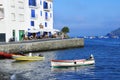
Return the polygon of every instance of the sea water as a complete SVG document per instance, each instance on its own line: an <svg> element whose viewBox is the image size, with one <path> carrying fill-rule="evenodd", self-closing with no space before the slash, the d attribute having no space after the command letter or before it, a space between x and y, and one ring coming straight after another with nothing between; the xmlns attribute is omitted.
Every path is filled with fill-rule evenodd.
<svg viewBox="0 0 120 80"><path fill-rule="evenodd" d="M61 50L52 51L42 52L35 53L34 55L42 54L45 56L45 60L41 61L23 61L17 62L13 60L5 59L7 60L0 60L0 70L2 70L4 72L10 73L11 75L11 80L120 80L120 39L85 39L85 46L82 48L73 48ZM71 59L71 60L78 59L83 59L90 58L88 57L92 54L93 54L95 59L95 65L85 66L76 67L62 68L52 68L50 64L52 59L64 60Z"/></svg>

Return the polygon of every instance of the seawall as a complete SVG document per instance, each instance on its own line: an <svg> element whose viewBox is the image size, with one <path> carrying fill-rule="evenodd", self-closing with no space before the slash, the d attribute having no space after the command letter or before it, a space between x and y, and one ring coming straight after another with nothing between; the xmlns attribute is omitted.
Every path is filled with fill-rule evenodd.
<svg viewBox="0 0 120 80"><path fill-rule="evenodd" d="M33 52L44 51L57 50L62 49L73 48L80 47L84 47L84 39L80 38L74 38L70 39L65 39L61 40L63 39L53 40L47 40L43 41L45 40L39 41L33 41L29 42L31 41L27 42L29 41L23 42L14 43L6 44L1 44L0 47L0 51L2 51L12 53L18 53L22 51L23 52Z"/></svg>

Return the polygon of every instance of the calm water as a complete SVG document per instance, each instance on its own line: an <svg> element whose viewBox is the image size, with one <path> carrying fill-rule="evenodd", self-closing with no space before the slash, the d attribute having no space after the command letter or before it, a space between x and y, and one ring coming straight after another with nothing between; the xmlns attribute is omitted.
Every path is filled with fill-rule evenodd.
<svg viewBox="0 0 120 80"><path fill-rule="evenodd" d="M97 39L95 40L85 40L85 47L83 48L77 48L61 50L54 51L42 52L45 57L45 60L43 61L25 62L16 62L13 60L0 60L0 70L10 73L12 75L12 79L15 80L120 80L120 40L116 39L101 39L97 40ZM51 68L50 64L50 60L53 59L73 59L88 58L92 52L93 56L94 55L96 62L96 64L91 66L72 67L70 68L60 68L62 69ZM38 54L40 53L37 53L34 55Z"/></svg>

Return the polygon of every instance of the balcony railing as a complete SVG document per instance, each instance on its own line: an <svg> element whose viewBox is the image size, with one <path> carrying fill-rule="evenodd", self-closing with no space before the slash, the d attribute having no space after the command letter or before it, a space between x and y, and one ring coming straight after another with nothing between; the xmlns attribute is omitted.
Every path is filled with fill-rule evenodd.
<svg viewBox="0 0 120 80"><path fill-rule="evenodd" d="M37 13L33 18L31 15L31 19L37 19L38 17Z"/></svg>
<svg viewBox="0 0 120 80"><path fill-rule="evenodd" d="M36 9L40 8L40 5L39 4L35 5L37 6L29 5L29 8L33 8Z"/></svg>
<svg viewBox="0 0 120 80"><path fill-rule="evenodd" d="M51 11L51 8L44 8L44 11L48 11L47 12Z"/></svg>
<svg viewBox="0 0 120 80"><path fill-rule="evenodd" d="M45 0L51 2L54 0Z"/></svg>
<svg viewBox="0 0 120 80"><path fill-rule="evenodd" d="M50 21L50 18L47 18L44 20L49 21Z"/></svg>

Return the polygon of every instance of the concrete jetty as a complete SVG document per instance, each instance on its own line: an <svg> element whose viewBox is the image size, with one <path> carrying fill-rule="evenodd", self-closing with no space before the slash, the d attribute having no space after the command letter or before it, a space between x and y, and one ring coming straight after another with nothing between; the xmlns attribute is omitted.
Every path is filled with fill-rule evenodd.
<svg viewBox="0 0 120 80"><path fill-rule="evenodd" d="M70 39L56 39L48 40L50 39L42 40L35 40L29 41L15 42L3 44L0 44L0 51L2 51L12 53L27 52L35 52L44 51L57 50L62 49L73 48L80 47L84 47L84 39L80 38L72 38Z"/></svg>

